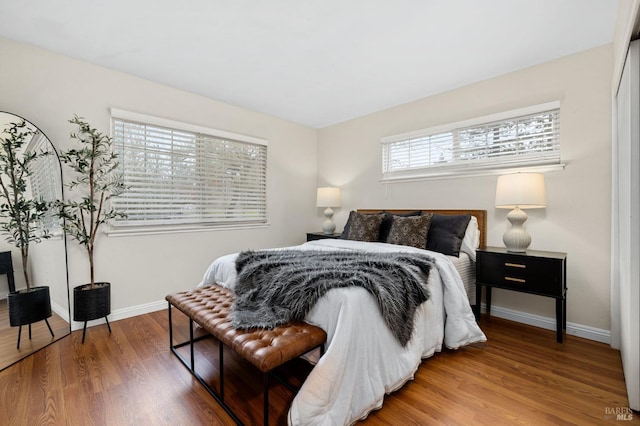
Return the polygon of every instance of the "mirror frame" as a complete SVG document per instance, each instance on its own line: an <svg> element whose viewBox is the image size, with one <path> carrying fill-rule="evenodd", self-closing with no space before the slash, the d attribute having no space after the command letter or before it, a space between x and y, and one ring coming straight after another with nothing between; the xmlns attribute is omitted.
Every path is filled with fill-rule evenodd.
<svg viewBox="0 0 640 426"><path fill-rule="evenodd" d="M21 361L31 355L45 348L55 342L70 335L72 331L69 280L68 243L64 226L61 226L61 237L63 242L65 265L64 282L62 283L66 286L68 325L66 334L54 336L49 342L45 343L41 346L35 348L30 352L26 352L22 354L16 359L11 361L7 364L3 365L3 360L0 358L0 371L5 369ZM5 114L14 116L19 120L23 120L29 125L38 130L47 140L51 149L55 155L59 166L60 178L60 193L63 200L65 196L62 165L58 151L47 135L35 124L31 121L15 113L8 111L0 111L0 115Z"/></svg>

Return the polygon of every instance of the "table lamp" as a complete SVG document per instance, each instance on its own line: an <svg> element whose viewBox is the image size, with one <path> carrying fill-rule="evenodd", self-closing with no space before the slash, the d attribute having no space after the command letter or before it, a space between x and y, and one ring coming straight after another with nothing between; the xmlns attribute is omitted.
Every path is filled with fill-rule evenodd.
<svg viewBox="0 0 640 426"><path fill-rule="evenodd" d="M511 228L506 231L503 236L503 241L508 251L513 252L525 252L531 242L531 237L525 229L523 225L527 218L527 213L522 209L542 208L546 207L546 195L545 190L544 175L540 173L515 173L499 176L497 180L495 203L496 208L500 208L513 209L508 213L507 218L511 224Z"/></svg>
<svg viewBox="0 0 640 426"><path fill-rule="evenodd" d="M332 207L340 207L341 205L340 189L333 187L322 187L317 189L317 207L327 207L324 211L325 219L322 227L324 234L333 234L336 227L333 217L334 212Z"/></svg>

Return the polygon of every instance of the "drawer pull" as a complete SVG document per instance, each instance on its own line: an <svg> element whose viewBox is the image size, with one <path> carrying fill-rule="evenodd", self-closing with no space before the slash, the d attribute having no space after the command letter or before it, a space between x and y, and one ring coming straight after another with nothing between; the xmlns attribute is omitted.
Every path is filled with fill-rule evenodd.
<svg viewBox="0 0 640 426"><path fill-rule="evenodd" d="M525 269L526 267L526 265L522 264L509 263L507 262L506 261L505 266L509 267L513 267Z"/></svg>
<svg viewBox="0 0 640 426"><path fill-rule="evenodd" d="M521 283L526 283L526 280L524 279L509 277L505 277L505 280L510 281Z"/></svg>

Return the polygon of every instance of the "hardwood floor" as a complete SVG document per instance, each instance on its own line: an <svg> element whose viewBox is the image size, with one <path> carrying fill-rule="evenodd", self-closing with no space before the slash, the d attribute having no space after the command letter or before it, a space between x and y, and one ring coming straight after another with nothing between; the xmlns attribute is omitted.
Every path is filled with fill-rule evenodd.
<svg viewBox="0 0 640 426"><path fill-rule="evenodd" d="M504 425L523 424L538 425L557 424L596 425L616 422L615 411L628 407L619 353L606 345L571 336L562 345L555 342L556 333L485 316L480 324L490 340L485 345L440 353L422 363L414 379L398 391L386 397L383 408L370 414L361 424L370 425L406 424L411 425ZM20 362L0 372L0 425L66 424L71 425L226 425L234 424L213 399L169 351L166 310L111 323L113 334L109 334L106 325L88 329L85 344L81 345L81 331L77 331ZM260 424L262 413L261 374L250 365L225 351L225 393L240 418L248 424ZM199 342L198 370L216 386L217 381L217 347L211 339ZM281 385L274 383L270 395L272 424L286 424L286 414L293 395ZM303 362L297 362L282 373L290 376L303 375L310 368ZM186 331L185 321L176 315L174 319L181 323L175 338L182 338L180 330ZM640 424L640 415L636 411L625 424Z"/></svg>
<svg viewBox="0 0 640 426"><path fill-rule="evenodd" d="M32 339L29 338L28 326L22 327L22 333L20 349L16 348L18 332L18 327L10 327L8 308L6 299L0 300L0 369L4 368L14 363L49 344L53 341L69 333L69 324L54 312L48 320L55 337L52 337L46 323L42 321L32 324Z"/></svg>

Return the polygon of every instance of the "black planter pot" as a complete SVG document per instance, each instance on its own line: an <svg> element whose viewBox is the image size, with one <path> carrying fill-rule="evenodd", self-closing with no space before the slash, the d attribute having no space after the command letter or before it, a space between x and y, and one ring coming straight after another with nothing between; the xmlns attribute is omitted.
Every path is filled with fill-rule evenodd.
<svg viewBox="0 0 640 426"><path fill-rule="evenodd" d="M47 319L52 316L49 287L43 286L41 287L33 287L30 291L24 290L9 293L7 301L9 310L10 324L11 327L26 325Z"/></svg>
<svg viewBox="0 0 640 426"><path fill-rule="evenodd" d="M110 333L111 331L107 316L111 313L110 292L110 283L106 282L98 282L92 289L90 284L86 284L73 288L74 304L74 321L84 322L82 343L84 343L87 322L94 319L105 318Z"/></svg>
<svg viewBox="0 0 640 426"><path fill-rule="evenodd" d="M93 289L89 283L73 288L74 300L74 321L87 321L105 317L111 313L110 308L110 283L96 283Z"/></svg>
<svg viewBox="0 0 640 426"><path fill-rule="evenodd" d="M7 299L11 327L19 327L17 348L19 350L22 327L24 325L29 325L29 337L31 340L31 324L37 322L44 320L46 323L53 338L54 334L49 324L47 319L52 316L49 287L45 286L39 287L32 287L30 291L24 290L9 293Z"/></svg>

